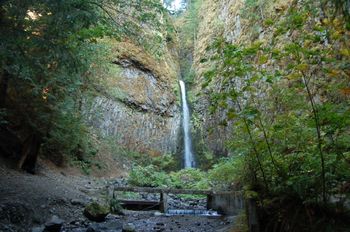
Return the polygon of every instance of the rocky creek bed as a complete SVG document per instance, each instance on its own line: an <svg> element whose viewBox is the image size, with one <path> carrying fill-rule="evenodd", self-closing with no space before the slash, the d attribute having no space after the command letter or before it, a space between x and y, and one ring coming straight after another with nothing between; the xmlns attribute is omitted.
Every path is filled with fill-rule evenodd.
<svg viewBox="0 0 350 232"><path fill-rule="evenodd" d="M89 203L95 201L104 201L106 197L106 185L115 184L116 180L105 179L101 178L97 179L90 177L68 174L61 170L54 170L43 167L39 174L33 175L17 171L7 167L3 162L0 162L0 232L25 232L29 231L40 232L44 230L46 225L48 231L55 231L54 229L50 230L48 226L54 227L58 225L62 231L72 232L117 231L191 231L195 232L204 231L229 231L234 221L234 217L212 217L189 215L184 215L168 216L155 211L123 211L124 215L108 215L105 222L97 223L89 220L83 215L84 207ZM171 209L205 209L205 199L185 199L179 196L171 195L169 201L169 205ZM141 199L150 200L158 200L157 194L152 195L146 194L141 196ZM122 180L116 181L122 185L127 184Z"/></svg>
<svg viewBox="0 0 350 232"><path fill-rule="evenodd" d="M234 222L233 218L225 218L221 217L219 218L199 216L187 215L170 216L160 215L156 212L146 212L126 211L126 215L122 216L109 215L106 222L98 223L92 223L85 220L83 221L72 222L69 224L64 225L62 231L71 232L78 232L109 231L177 231L181 232L212 231L229 231L229 226Z"/></svg>

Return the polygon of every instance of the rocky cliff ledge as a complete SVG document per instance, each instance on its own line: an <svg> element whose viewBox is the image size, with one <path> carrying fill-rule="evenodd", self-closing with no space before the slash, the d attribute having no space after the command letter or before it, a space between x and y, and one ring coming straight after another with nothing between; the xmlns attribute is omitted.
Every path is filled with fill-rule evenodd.
<svg viewBox="0 0 350 232"><path fill-rule="evenodd" d="M88 118L89 123L95 128L99 129L104 136L113 136L118 144L130 150L153 155L158 155L166 153L176 153L181 114L177 99L176 93L178 78L178 66L175 58L176 54L172 54L166 49L161 58L156 58L151 54L140 47L130 42L114 42L110 52L111 55L108 74L104 78L104 84L98 95L93 101L90 107Z"/></svg>

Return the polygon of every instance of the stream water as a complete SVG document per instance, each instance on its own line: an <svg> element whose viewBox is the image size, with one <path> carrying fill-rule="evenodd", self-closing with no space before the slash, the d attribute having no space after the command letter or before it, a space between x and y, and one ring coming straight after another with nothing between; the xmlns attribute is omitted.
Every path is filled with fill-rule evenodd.
<svg viewBox="0 0 350 232"><path fill-rule="evenodd" d="M194 156L192 150L192 140L190 130L190 114L188 104L187 102L186 91L185 83L181 80L180 79L180 84L182 100L182 104L183 118L182 123L184 135L184 167L187 168L195 167L195 163Z"/></svg>
<svg viewBox="0 0 350 232"><path fill-rule="evenodd" d="M196 215L201 216L214 217L218 217L222 216L215 211L209 210L201 210L177 209L169 209L166 214L167 215L171 216L176 215Z"/></svg>

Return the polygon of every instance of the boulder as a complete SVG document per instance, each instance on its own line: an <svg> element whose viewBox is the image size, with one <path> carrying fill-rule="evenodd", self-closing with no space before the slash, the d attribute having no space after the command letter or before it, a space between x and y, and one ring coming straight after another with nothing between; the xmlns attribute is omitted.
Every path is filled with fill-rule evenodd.
<svg viewBox="0 0 350 232"><path fill-rule="evenodd" d="M59 216L53 215L51 219L47 222L45 223L45 227L44 231L47 232L60 232L64 222L65 221L61 219L58 217Z"/></svg>
<svg viewBox="0 0 350 232"><path fill-rule="evenodd" d="M123 225L122 232L136 232L136 226L134 224L130 223Z"/></svg>
<svg viewBox="0 0 350 232"><path fill-rule="evenodd" d="M109 222L101 223L97 223L90 225L86 231L87 232L93 232L110 231L120 231L118 230L122 229L122 223L117 221L107 221Z"/></svg>
<svg viewBox="0 0 350 232"><path fill-rule="evenodd" d="M83 206L85 206L86 202L84 200L78 199L73 199L70 201L72 205Z"/></svg>
<svg viewBox="0 0 350 232"><path fill-rule="evenodd" d="M108 212L110 212L108 207L97 203L95 202L93 202L85 207L84 211L84 215L90 220L92 221L101 222L105 221L106 216L110 213Z"/></svg>

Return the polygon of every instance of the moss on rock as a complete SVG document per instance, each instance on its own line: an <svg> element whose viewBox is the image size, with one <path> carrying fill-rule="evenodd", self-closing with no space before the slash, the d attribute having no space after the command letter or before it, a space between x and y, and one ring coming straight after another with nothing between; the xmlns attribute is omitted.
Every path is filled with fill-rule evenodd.
<svg viewBox="0 0 350 232"><path fill-rule="evenodd" d="M110 211L108 206L102 205L96 202L93 202L85 207L84 214L88 219L93 221L100 222L104 221L106 216L108 215Z"/></svg>

